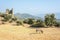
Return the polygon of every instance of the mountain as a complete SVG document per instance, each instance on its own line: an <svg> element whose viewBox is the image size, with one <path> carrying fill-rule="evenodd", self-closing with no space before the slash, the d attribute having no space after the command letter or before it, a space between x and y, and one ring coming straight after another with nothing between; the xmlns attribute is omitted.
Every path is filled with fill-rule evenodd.
<svg viewBox="0 0 60 40"><path fill-rule="evenodd" d="M40 14L35 15L39 17L40 17L44 19L44 16L47 14L42 13ZM60 19L60 13L54 13L56 18L56 19Z"/></svg>
<svg viewBox="0 0 60 40"><path fill-rule="evenodd" d="M56 19L57 22L60 22L60 19Z"/></svg>
<svg viewBox="0 0 60 40"><path fill-rule="evenodd" d="M60 13L57 13L55 14L57 19L60 19Z"/></svg>
<svg viewBox="0 0 60 40"><path fill-rule="evenodd" d="M14 14L17 18L22 19L32 18L37 19L43 19L40 17L36 16L24 13L23 14L17 13L15 14Z"/></svg>

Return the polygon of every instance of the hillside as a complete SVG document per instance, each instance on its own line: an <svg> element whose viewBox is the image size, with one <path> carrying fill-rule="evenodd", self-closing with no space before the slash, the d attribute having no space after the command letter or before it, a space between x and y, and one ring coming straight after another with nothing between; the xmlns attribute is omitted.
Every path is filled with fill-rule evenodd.
<svg viewBox="0 0 60 40"><path fill-rule="evenodd" d="M15 14L14 14L17 18L22 19L32 18L37 19L41 19L41 17L35 16L28 14L24 13L26 14L22 13L24 14L17 13Z"/></svg>
<svg viewBox="0 0 60 40"><path fill-rule="evenodd" d="M41 34L37 33L36 34L36 29L34 28L29 28L22 26L13 26L9 24L3 24L5 25L0 25L0 40L60 40L60 28L39 28L39 30L43 30L43 33L39 33ZM26 24L26 26L27 26L27 25Z"/></svg>

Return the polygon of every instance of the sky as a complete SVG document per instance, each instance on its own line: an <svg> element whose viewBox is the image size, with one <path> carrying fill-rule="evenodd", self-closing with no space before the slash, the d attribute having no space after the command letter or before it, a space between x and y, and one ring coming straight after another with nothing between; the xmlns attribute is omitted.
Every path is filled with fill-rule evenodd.
<svg viewBox="0 0 60 40"><path fill-rule="evenodd" d="M0 10L1 12L5 12L6 9L10 9L13 8L14 9L14 13L26 13L34 15L44 14L49 13L56 13L54 14L59 13L60 13L60 0L0 0Z"/></svg>

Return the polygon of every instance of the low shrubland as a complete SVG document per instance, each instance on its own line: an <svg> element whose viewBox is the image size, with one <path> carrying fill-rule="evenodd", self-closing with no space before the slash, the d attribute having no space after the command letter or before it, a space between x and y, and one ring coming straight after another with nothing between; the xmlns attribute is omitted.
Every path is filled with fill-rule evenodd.
<svg viewBox="0 0 60 40"><path fill-rule="evenodd" d="M4 22L9 22L10 23L15 22L17 26L18 25L27 24L32 25L29 27L50 27L55 26L56 27L60 27L60 22L57 22L55 16L55 14L51 13L53 14L46 14L44 20L44 21L41 19L28 18L22 21L20 21L20 18L18 22L18 17L17 19L14 15L12 18L12 15L8 14L0 14L0 17L4 18L1 20L3 23L4 25Z"/></svg>

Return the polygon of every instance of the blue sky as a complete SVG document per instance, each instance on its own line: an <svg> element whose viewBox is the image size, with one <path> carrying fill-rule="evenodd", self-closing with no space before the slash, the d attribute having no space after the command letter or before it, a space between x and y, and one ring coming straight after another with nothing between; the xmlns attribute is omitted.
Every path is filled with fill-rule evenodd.
<svg viewBox="0 0 60 40"><path fill-rule="evenodd" d="M6 12L4 11L8 8L9 9L13 8L14 9L14 13L27 13L35 15L43 14L48 13L60 13L60 0L0 0L0 11L4 12L2 11Z"/></svg>

